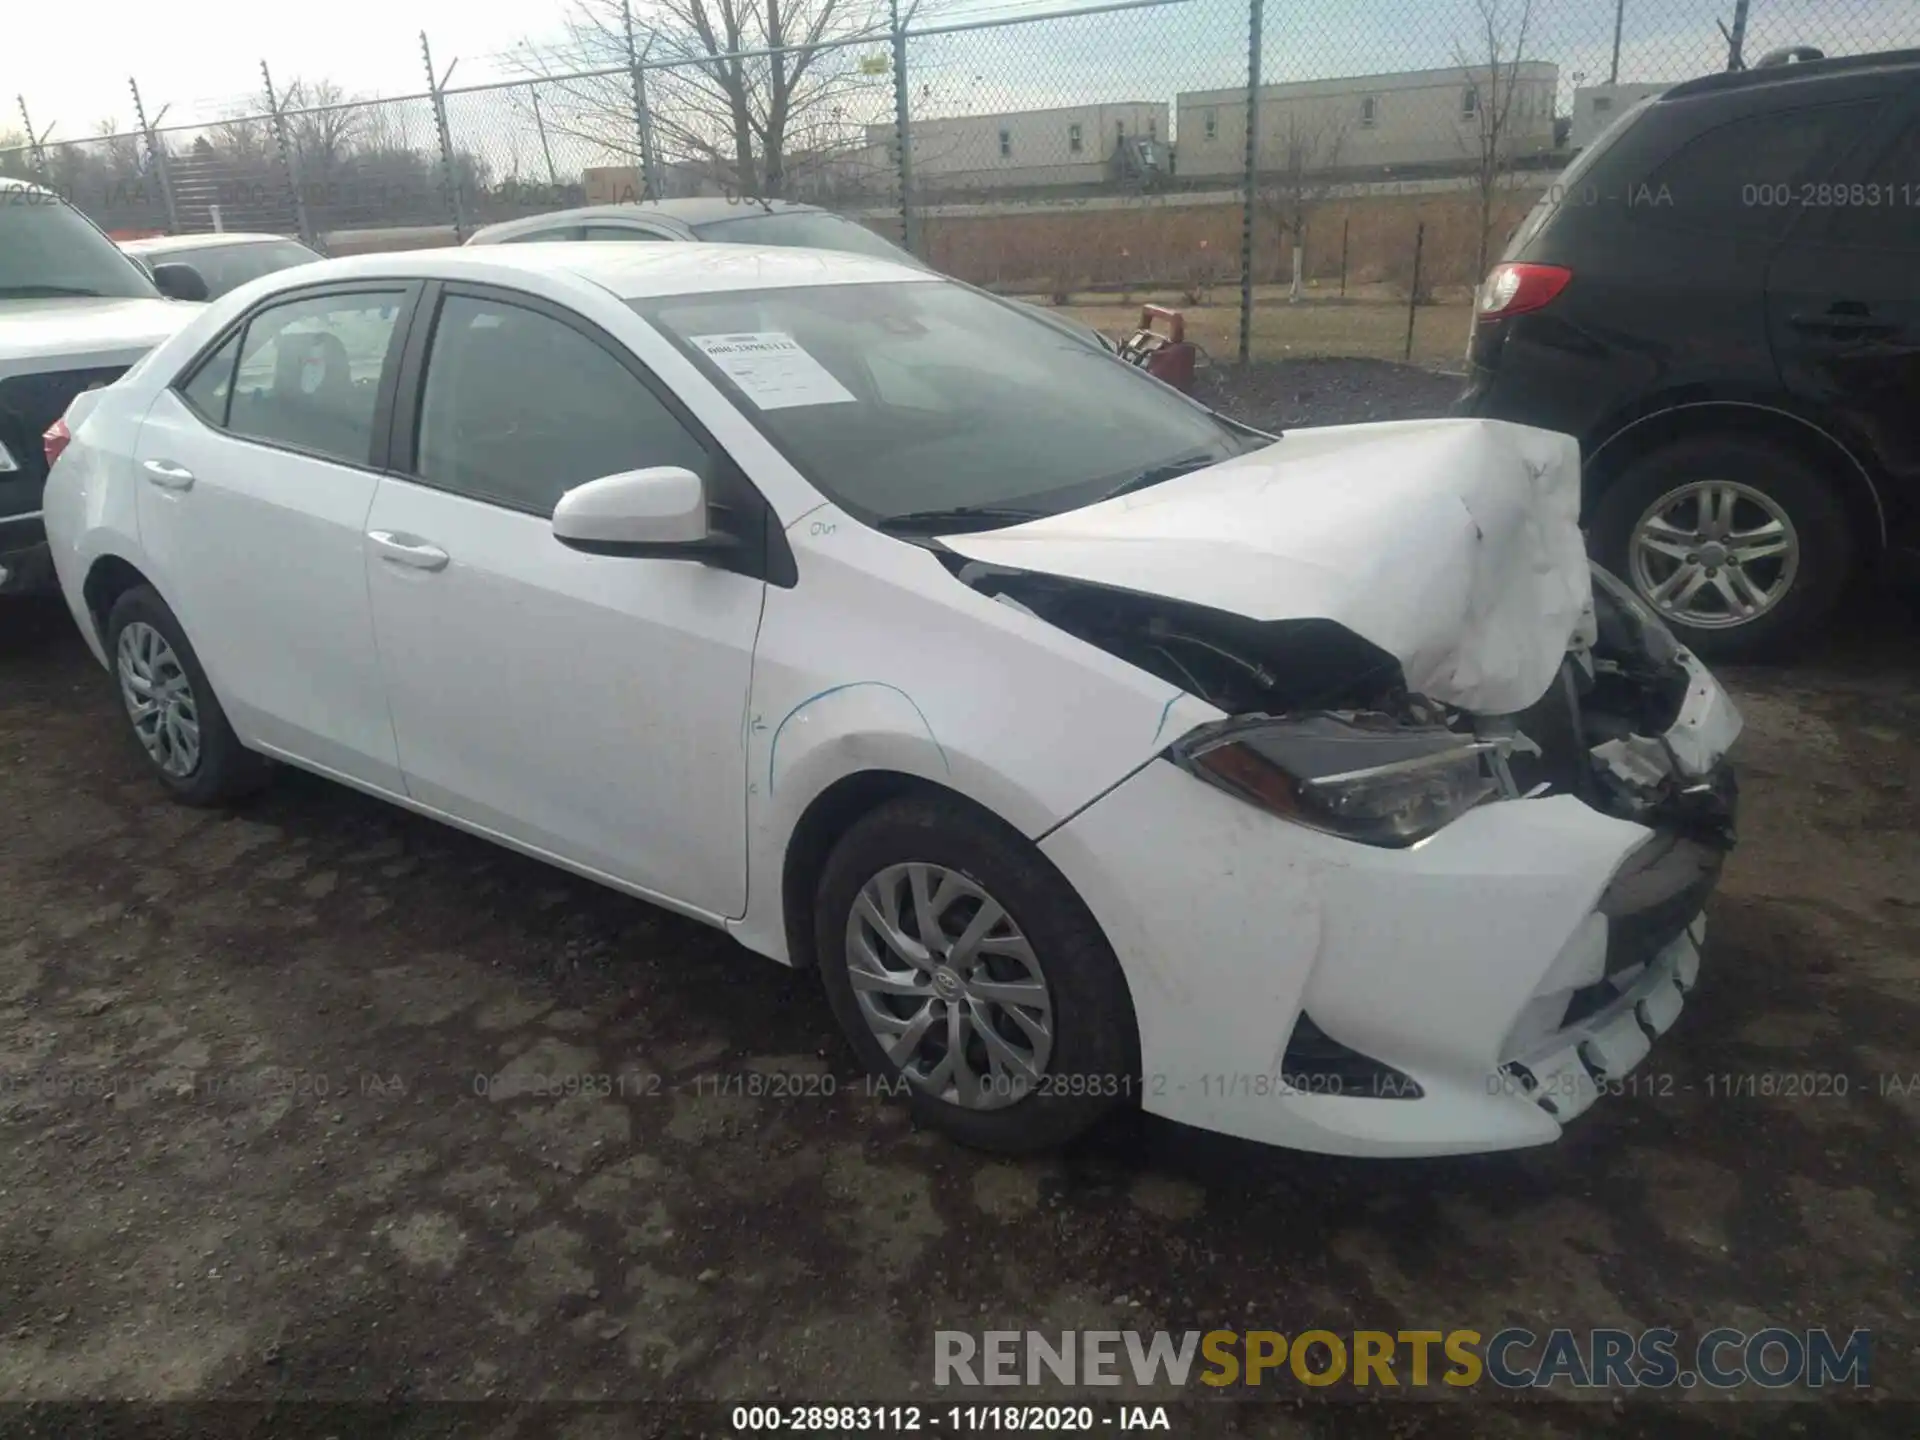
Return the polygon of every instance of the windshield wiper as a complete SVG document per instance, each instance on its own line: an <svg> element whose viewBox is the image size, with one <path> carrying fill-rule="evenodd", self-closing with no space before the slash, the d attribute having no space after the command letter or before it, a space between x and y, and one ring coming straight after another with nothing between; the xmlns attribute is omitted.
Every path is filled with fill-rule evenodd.
<svg viewBox="0 0 1920 1440"><path fill-rule="evenodd" d="M945 529L992 529L1044 517L1048 511L1014 506L962 506L912 511L886 517L876 523L881 531L921 533Z"/></svg>
<svg viewBox="0 0 1920 1440"><path fill-rule="evenodd" d="M61 298L65 297L106 298L102 292L85 288L42 284L0 286L0 297L33 298Z"/></svg>
<svg viewBox="0 0 1920 1440"><path fill-rule="evenodd" d="M1209 454L1190 456L1147 469L1121 483L1100 496L1101 500L1110 499L1150 487L1185 474L1223 462L1228 457Z"/></svg>

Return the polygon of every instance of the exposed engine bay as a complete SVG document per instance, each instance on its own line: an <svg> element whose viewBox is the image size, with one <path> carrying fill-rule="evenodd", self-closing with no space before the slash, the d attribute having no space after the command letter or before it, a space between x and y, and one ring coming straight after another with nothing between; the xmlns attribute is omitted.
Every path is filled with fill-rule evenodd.
<svg viewBox="0 0 1920 1440"><path fill-rule="evenodd" d="M1478 715L1410 692L1397 659L1336 622L1318 619L1259 621L1172 599L948 556L942 557L964 583L1078 637L1236 717L1219 727L1223 733L1259 722L1286 721L1300 728L1335 723L1365 734L1394 732L1414 741L1437 735L1472 744L1485 760L1488 797L1575 794L1597 809L1725 849L1733 842L1733 779L1724 764L1706 768L1677 753L1670 732L1681 726L1692 680L1688 657L1664 626L1620 581L1594 566L1593 601L1552 684L1534 705L1514 715Z"/></svg>

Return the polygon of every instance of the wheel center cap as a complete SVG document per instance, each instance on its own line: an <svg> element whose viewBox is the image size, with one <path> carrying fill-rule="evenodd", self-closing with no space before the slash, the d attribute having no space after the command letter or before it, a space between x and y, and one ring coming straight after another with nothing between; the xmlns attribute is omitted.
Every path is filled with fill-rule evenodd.
<svg viewBox="0 0 1920 1440"><path fill-rule="evenodd" d="M942 999L951 1000L961 993L963 986L960 976L949 967L942 965L935 969L932 976L932 984L935 991Z"/></svg>
<svg viewBox="0 0 1920 1440"><path fill-rule="evenodd" d="M1728 550L1724 543L1717 541L1709 541L1699 547L1700 562L1710 567L1717 567L1725 565L1728 559Z"/></svg>

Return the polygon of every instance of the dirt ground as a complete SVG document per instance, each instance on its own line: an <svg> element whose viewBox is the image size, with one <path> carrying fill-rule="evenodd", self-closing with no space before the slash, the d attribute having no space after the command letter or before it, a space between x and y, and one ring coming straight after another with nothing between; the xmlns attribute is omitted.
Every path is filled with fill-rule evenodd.
<svg viewBox="0 0 1920 1440"><path fill-rule="evenodd" d="M1897 597L1855 603L1820 652L1790 666L1728 672L1745 714L1743 839L1713 905L1702 985L1648 1062L1672 1087L1603 1101L1551 1149L1442 1162L1356 1162L1264 1151L1125 1116L1065 1156L1009 1164L914 1131L901 1108L864 1092L812 976L785 971L690 923L297 772L239 813L190 812L162 800L118 727L114 697L61 610L19 605L0 618L0 1400L364 1401L425 1408L74 1412L0 1405L0 1433L75 1434L144 1427L286 1435L733 1433L716 1402L929 1402L936 1329L1629 1327L1869 1327L1878 1406L1671 1394L1663 1401L1514 1404L1482 1390L1433 1402L1175 1402L1176 1435L1914 1434L1920 1082L1920 612ZM1845 1095L1729 1097L1709 1076L1845 1076ZM507 1409L507 1402L616 1400L636 1409ZM533 1094L532 1076L584 1076L584 1094ZM767 1076L812 1077L792 1099L751 1093ZM1282 397L1312 378L1275 378Z"/></svg>

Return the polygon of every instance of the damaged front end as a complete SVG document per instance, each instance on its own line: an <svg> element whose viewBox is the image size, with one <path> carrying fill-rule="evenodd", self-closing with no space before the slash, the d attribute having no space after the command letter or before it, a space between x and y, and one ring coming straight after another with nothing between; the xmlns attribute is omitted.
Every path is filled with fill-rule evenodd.
<svg viewBox="0 0 1920 1440"><path fill-rule="evenodd" d="M1487 801L1569 793L1605 813L1723 853L1733 843L1735 787L1725 755L1741 724L1731 702L1657 617L1611 574L1594 565L1592 597L1553 680L1531 707L1511 714L1478 714L1410 692L1398 660L1343 626L1328 620L1258 621L1171 599L973 561L956 565L959 578L977 590L1053 624L1211 704L1229 717L1179 736L1167 756L1195 775L1294 822L1376 846L1408 846L1426 838L1465 810Z"/></svg>

